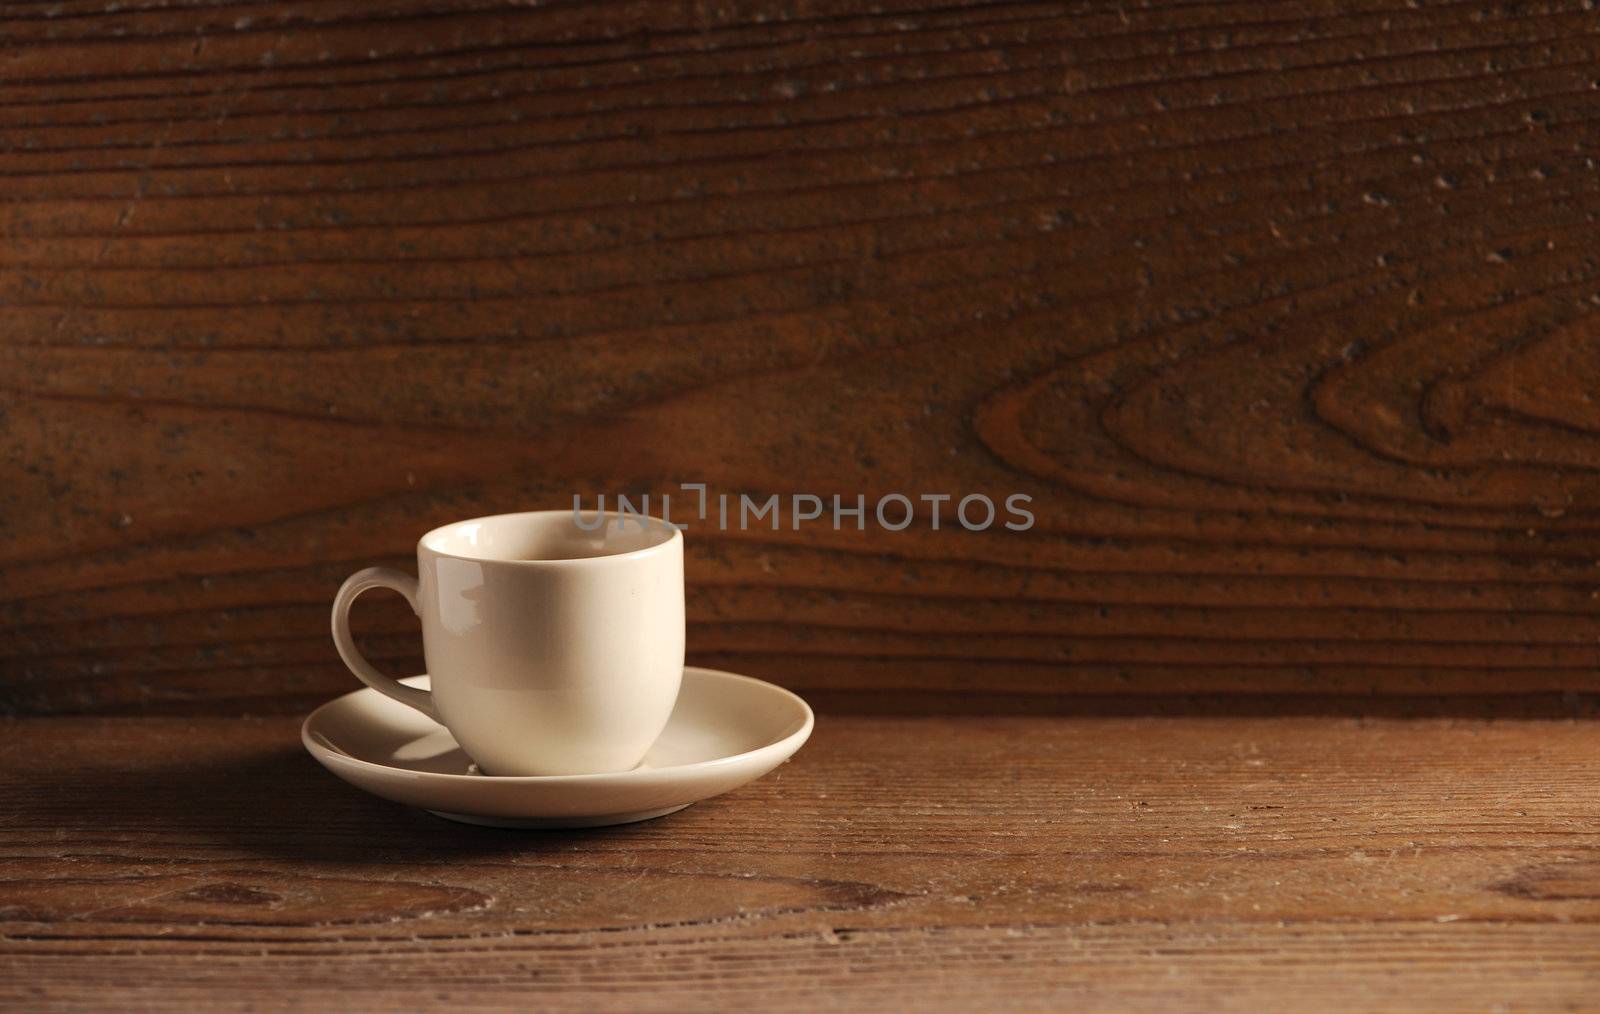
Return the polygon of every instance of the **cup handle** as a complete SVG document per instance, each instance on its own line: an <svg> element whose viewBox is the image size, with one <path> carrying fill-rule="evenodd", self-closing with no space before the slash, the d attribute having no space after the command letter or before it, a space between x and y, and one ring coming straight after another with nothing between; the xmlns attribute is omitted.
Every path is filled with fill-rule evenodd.
<svg viewBox="0 0 1600 1014"><path fill-rule="evenodd" d="M370 567L357 572L345 580L335 597L332 608L332 636L339 655L351 672L369 687L384 695L421 712L437 722L443 722L435 709L430 691L405 685L376 669L359 653L349 629L349 610L354 601L362 592L375 588L388 588L398 592L406 598L414 613L418 613L418 580L410 575L392 568Z"/></svg>

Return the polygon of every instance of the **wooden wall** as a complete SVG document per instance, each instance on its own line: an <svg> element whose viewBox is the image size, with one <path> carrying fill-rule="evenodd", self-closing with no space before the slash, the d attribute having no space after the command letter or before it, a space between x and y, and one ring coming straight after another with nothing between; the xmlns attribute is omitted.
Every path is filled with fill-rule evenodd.
<svg viewBox="0 0 1600 1014"><path fill-rule="evenodd" d="M1589 3L1166 0L1146 3L585 3L18 0L0 5L0 709L16 712L290 711L351 686L327 637L327 605L342 576L368 562L404 563L419 532L447 519L699 481L725 492L1031 494L1033 531L690 531L690 650L695 661L775 678L837 707L1319 707L1582 706L1600 663L1600 18ZM396 599L370 597L357 617L372 652L397 672L420 664L416 622Z"/></svg>

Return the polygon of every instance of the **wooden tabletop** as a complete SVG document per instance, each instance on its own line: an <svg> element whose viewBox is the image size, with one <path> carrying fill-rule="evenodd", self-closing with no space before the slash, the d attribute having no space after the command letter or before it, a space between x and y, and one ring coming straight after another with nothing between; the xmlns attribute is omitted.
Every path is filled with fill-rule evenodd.
<svg viewBox="0 0 1600 1014"><path fill-rule="evenodd" d="M1588 1004L1600 997L1600 737L1583 722L1302 718L910 718L821 716L813 741L789 764L749 787L656 821L592 832L532 833L465 827L360 794L301 753L294 719L32 718L6 722L0 754L0 1004L461 1007L516 1004L587 1009L1063 1005L1074 1009L1328 1007L1501 1010Z"/></svg>

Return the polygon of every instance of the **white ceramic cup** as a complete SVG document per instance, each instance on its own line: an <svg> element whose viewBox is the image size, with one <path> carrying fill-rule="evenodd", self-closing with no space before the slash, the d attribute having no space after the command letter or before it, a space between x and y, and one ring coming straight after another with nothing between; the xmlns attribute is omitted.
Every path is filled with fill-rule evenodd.
<svg viewBox="0 0 1600 1014"><path fill-rule="evenodd" d="M637 766L665 726L678 694L684 665L685 627L682 534L673 525L636 515L556 510L483 517L442 526L421 537L417 549L418 578L390 568L367 568L345 580L331 608L333 640L343 661L366 685L441 722L486 775L555 775L625 771ZM348 609L361 592L382 586L402 593L420 618L431 691L406 686L377 670L360 655L349 632Z"/></svg>

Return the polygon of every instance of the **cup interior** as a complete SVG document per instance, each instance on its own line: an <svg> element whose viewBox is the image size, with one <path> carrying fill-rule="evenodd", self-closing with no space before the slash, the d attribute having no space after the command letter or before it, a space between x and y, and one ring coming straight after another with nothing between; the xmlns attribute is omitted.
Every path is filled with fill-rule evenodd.
<svg viewBox="0 0 1600 1014"><path fill-rule="evenodd" d="M666 544L678 535L677 529L658 519L636 514L590 511L557 510L491 516L453 523L431 531L422 538L422 546L437 553L474 560L536 562L551 562L596 559L637 553Z"/></svg>

